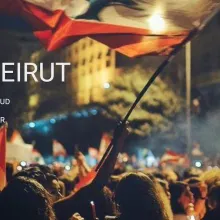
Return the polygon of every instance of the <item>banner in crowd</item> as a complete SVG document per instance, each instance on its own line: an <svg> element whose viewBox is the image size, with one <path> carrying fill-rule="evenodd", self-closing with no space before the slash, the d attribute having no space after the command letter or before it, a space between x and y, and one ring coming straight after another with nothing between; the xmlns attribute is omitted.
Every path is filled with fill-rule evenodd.
<svg viewBox="0 0 220 220"><path fill-rule="evenodd" d="M176 45L181 43L191 30L201 25L204 20L210 15L213 10L219 7L219 0L198 0L194 1L190 0L179 1L173 0L144 0L140 1L136 0L75 0L70 1L56 0L2 0L0 7L1 14L19 17L30 24L35 35L44 45L50 51L68 45L86 36L88 36L127 56L133 57L145 54L160 54L165 55L169 53Z"/></svg>
<svg viewBox="0 0 220 220"><path fill-rule="evenodd" d="M6 157L7 161L21 161L32 162L32 154L33 146L28 144L19 144L7 142Z"/></svg>

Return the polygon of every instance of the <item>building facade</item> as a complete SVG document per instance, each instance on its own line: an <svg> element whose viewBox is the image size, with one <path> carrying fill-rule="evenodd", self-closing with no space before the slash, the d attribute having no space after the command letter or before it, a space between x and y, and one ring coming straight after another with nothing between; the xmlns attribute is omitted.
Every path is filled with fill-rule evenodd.
<svg viewBox="0 0 220 220"><path fill-rule="evenodd" d="M116 55L115 51L111 50L106 46L96 41L86 37L68 47L65 52L66 61L71 62L73 65L71 76L71 82L69 87L73 89L72 93L76 92L75 98L76 104L79 105L87 104L91 102L98 102L103 100L103 94L105 89L109 87L111 82L114 80L116 69L115 59Z"/></svg>

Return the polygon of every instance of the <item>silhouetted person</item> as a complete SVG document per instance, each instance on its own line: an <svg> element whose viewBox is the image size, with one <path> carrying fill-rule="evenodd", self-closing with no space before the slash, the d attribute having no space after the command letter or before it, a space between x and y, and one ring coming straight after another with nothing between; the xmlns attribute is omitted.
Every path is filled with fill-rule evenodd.
<svg viewBox="0 0 220 220"><path fill-rule="evenodd" d="M10 182L8 184L3 190L0 195L0 220L13 220L17 219L22 220L55 220L55 216L51 205L51 201L48 193L41 184L37 183L35 180L24 177L19 177L14 179Z"/></svg>
<svg viewBox="0 0 220 220"><path fill-rule="evenodd" d="M176 182L170 184L171 203L171 207L173 212L174 218L174 220L186 220L187 218L187 210L189 206L189 204L193 202L193 194L192 194L188 185L189 184L187 184L183 182Z"/></svg>
<svg viewBox="0 0 220 220"><path fill-rule="evenodd" d="M117 205L119 209L120 215L118 219L121 220L132 220L136 219L147 220L168 220L172 219L172 215L168 199L163 191L161 187L157 182L152 180L146 175L142 173L138 172L139 173L129 173L124 175L120 181L116 190L116 199Z"/></svg>
<svg viewBox="0 0 220 220"><path fill-rule="evenodd" d="M212 185L214 186L210 189L210 191L208 195L208 205L210 209L211 210L207 212L204 218L204 220L216 220L220 219L220 182L215 183L217 184Z"/></svg>
<svg viewBox="0 0 220 220"><path fill-rule="evenodd" d="M14 177L15 178L19 177L20 176L31 178L35 180L43 186L51 195L54 202L62 198L60 186L58 180L56 176L51 173L49 168L47 168L44 166L37 166L35 167L30 167L23 170L17 173Z"/></svg>

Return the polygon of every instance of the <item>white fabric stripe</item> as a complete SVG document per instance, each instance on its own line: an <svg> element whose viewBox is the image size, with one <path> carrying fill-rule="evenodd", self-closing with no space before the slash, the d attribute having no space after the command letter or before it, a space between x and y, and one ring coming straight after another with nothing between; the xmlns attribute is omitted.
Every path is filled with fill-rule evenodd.
<svg viewBox="0 0 220 220"><path fill-rule="evenodd" d="M65 11L66 15L72 17L76 17L80 15L85 13L88 9L90 5L88 1L84 0L23 0L25 1L41 7L48 10L53 11L57 10L61 10Z"/></svg>
<svg viewBox="0 0 220 220"><path fill-rule="evenodd" d="M186 0L182 1L170 0L132 0L137 4L133 8L128 5L123 5L121 0L93 0L93 2L98 2L102 3L94 5L87 0L23 0L51 11L59 9L64 11L66 15L74 19L75 18L86 13L90 7L95 7L89 10L90 19L93 18L98 17L100 21L109 24L132 27L146 29L152 31L152 34L163 34L182 31L191 29L199 25L210 12L211 11L220 4L220 0Z"/></svg>

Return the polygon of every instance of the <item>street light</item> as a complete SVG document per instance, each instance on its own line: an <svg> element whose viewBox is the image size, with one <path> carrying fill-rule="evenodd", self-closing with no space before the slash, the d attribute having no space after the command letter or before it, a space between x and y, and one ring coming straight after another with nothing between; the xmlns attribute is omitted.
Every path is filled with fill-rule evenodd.
<svg viewBox="0 0 220 220"><path fill-rule="evenodd" d="M186 131L187 141L187 150L189 155L191 155L191 41L186 44L185 53L186 77L186 115L187 127Z"/></svg>

